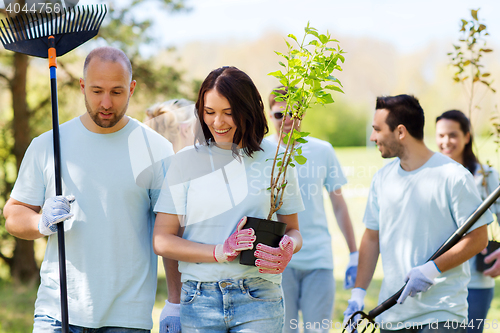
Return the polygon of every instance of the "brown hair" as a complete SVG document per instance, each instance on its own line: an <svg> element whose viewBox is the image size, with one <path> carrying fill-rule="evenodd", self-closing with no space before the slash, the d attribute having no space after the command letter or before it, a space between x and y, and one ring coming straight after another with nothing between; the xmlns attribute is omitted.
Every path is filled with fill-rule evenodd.
<svg viewBox="0 0 500 333"><path fill-rule="evenodd" d="M458 110L450 110L445 112L436 118L436 123L442 119L446 119L454 121L460 124L460 128L464 135L468 133L470 134L470 138L469 142L465 146L462 154L463 160L463 166L467 168L473 175L475 171L477 166L478 161L472 149L473 145L473 137L471 131L471 126L469 120L465 114Z"/></svg>
<svg viewBox="0 0 500 333"><path fill-rule="evenodd" d="M250 77L245 73L235 67L225 66L212 71L203 82L201 86L196 104L197 116L201 125L201 129L197 128L195 134L195 140L202 144L210 144L214 139L208 127L203 120L204 110L204 99L207 92L214 89L221 95L227 99L231 107L232 118L236 126L236 130L233 139L233 153L237 155L236 148L241 141L242 149L246 155L251 157L254 152L262 149L260 146L265 134L269 131L264 111L264 106L260 95L256 87Z"/></svg>
<svg viewBox="0 0 500 333"><path fill-rule="evenodd" d="M399 124L404 125L411 136L418 140L423 140L424 133L423 132L425 120L424 112L419 103L418 99L413 96L402 94L404 95L377 97L376 103L376 110L385 109L389 111L386 120L386 122L392 132Z"/></svg>

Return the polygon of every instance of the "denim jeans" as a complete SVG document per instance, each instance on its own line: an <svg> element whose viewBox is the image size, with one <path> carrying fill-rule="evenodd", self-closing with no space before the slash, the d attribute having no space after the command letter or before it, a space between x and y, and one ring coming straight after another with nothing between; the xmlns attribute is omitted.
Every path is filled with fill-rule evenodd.
<svg viewBox="0 0 500 333"><path fill-rule="evenodd" d="M205 332L216 333L228 332L263 333L282 333L284 318L284 310L281 286L260 278L250 278L248 279L226 279L215 282L207 282L187 281L183 283L181 291L181 324L183 333Z"/></svg>
<svg viewBox="0 0 500 333"><path fill-rule="evenodd" d="M429 325L419 326L412 328L403 329L399 330L393 330L381 329L380 332L383 333L451 333L449 332L458 333L466 333L466 328L460 326L461 322L457 322L456 321L454 325L451 321L449 322L443 322L433 323Z"/></svg>
<svg viewBox="0 0 500 333"><path fill-rule="evenodd" d="M480 333L483 331L484 323L494 295L494 288L478 289L473 289L469 288L468 291L469 292L467 300L469 305L468 312L468 320L470 324L467 328L467 333Z"/></svg>
<svg viewBox="0 0 500 333"><path fill-rule="evenodd" d="M283 277L282 286L284 295L285 307L285 318L284 333L298 333L300 327L304 327L304 333L329 332L332 326L331 321L335 292L335 282L332 269L303 270L287 267L283 273ZM299 323L299 310L302 310L303 323Z"/></svg>
<svg viewBox="0 0 500 333"><path fill-rule="evenodd" d="M55 319L45 315L35 315L33 333L57 333L62 332L62 323ZM139 329L118 327L87 328L73 325L69 325L69 333L143 333L150 332L150 330Z"/></svg>

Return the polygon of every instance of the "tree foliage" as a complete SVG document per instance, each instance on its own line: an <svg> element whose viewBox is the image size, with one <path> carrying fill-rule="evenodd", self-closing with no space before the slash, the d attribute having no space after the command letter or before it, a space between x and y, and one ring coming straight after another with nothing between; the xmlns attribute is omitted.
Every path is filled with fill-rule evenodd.
<svg viewBox="0 0 500 333"><path fill-rule="evenodd" d="M286 185L286 173L289 166L294 167L296 163L303 165L307 160L302 154L301 144L307 143L306 137L310 134L294 130L295 124L302 120L307 110L314 104L327 104L335 102L329 91L335 91L343 93L340 81L332 75L334 71L342 71L340 63L344 63L343 51L340 47L337 40L331 38L330 33L321 34L314 28L310 26L309 21L305 29L305 34L300 42L292 33L288 35L292 42L285 41L288 49L287 53L275 52L285 60L278 64L285 69L268 74L277 78L286 90L285 95L275 90L276 102L286 102L286 106L282 112L284 116L278 135L278 145L271 172L271 181L269 189L271 193L271 208L268 219L281 207L283 195ZM292 129L283 138L283 130L286 117L289 112L292 116ZM286 147L283 153L278 153L282 140ZM337 43L337 47L331 47L331 43Z"/></svg>
<svg viewBox="0 0 500 333"><path fill-rule="evenodd" d="M469 119L474 108L478 108L480 100L475 99L479 84L487 88L486 90L495 93L496 91L492 86L493 81L490 73L484 70L483 58L485 54L494 51L487 47L487 42L486 37L489 36L486 25L479 19L478 15L479 9L476 10L471 10L471 20L461 19L460 31L461 35L457 43L453 45L455 51L448 53L451 59L451 64L456 70L453 76L453 80L464 85L467 95L469 103Z"/></svg>
<svg viewBox="0 0 500 333"><path fill-rule="evenodd" d="M1 50L0 55L0 86L3 91L9 91L12 104L8 106L3 103L0 114L0 205L1 209L8 199L24 153L33 137L50 129L50 82L48 76L44 83L39 78L40 73L31 70L30 65L34 60L23 54ZM152 21L148 18L144 19L136 17L136 10L146 2L142 0L133 0L125 7L122 1L107 1L108 13L99 32L97 41L104 39L107 44L122 49L130 59L134 70L134 77L143 88L140 92L147 101L177 97L181 94L181 87L188 86L188 91L191 84L183 82L182 72L173 67L159 64L154 57L148 58L141 53L142 47L154 41L151 36ZM0 257L9 267L13 279L24 283L36 281L39 275L33 249L34 245L33 241L27 241L14 238L6 233L4 216L0 213ZM80 75L73 72L73 67L81 68L83 60L70 54L58 60L58 83L59 109L62 113L70 109L75 116L74 98L79 88L78 79ZM187 9L184 4L184 0L155 0L147 3L165 12L176 12ZM0 18L6 17L8 13L4 9L0 9ZM83 105L77 109L84 110Z"/></svg>

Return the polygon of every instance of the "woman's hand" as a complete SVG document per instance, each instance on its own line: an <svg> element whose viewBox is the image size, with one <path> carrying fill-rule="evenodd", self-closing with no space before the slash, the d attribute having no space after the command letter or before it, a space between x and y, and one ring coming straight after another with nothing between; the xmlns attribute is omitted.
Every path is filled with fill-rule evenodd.
<svg viewBox="0 0 500 333"><path fill-rule="evenodd" d="M295 242L293 238L288 236L289 235L284 235L281 240L278 247L274 248L260 243L256 246L256 250L254 254L257 259L255 263L258 268L260 273L271 274L278 274L282 273L291 259L295 249Z"/></svg>
<svg viewBox="0 0 500 333"><path fill-rule="evenodd" d="M246 222L248 217L244 216L239 222L237 226L236 230L230 237L225 240L224 244L218 244L214 249L214 257L216 261L220 263L228 261L232 261L238 256L239 252L245 250L249 250L253 248L253 244L256 239L254 231L252 228L242 229Z"/></svg>

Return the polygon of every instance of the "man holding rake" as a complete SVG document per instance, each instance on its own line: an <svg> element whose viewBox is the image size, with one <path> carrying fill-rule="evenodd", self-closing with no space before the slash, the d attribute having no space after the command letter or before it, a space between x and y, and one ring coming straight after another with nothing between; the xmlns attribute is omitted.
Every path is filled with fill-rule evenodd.
<svg viewBox="0 0 500 333"><path fill-rule="evenodd" d="M24 157L16 183L4 210L7 232L22 239L35 239L48 236L46 253L41 268L41 281L35 306L34 332L61 332L61 324L56 228L58 222L65 221L67 265L69 326L70 332L148 332L152 327L151 315L156 294L157 260L152 248L152 235L154 219L152 208L156 202L164 175L163 159L173 154L172 146L167 140L138 121L125 115L135 88L130 61L122 51L107 46L93 50L87 57L84 66L84 74L80 81L81 90L85 98L86 113L60 126L62 164L61 168L63 196L55 196L52 139L49 131L33 140Z"/></svg>
<svg viewBox="0 0 500 333"><path fill-rule="evenodd" d="M344 313L345 323L353 313L363 309L366 290L371 280L380 254L382 258L384 277L379 297L379 303L395 294L407 280L406 286L398 300L398 304L379 315L377 320L382 332L465 332L467 323L467 284L471 276L467 261L486 247L488 239L486 225L494 219L488 210L458 243L433 261L425 262L457 228L461 226L481 202L471 174L462 166L444 155L430 151L423 141L424 113L416 97L405 95L392 97L378 97L373 124L373 130L370 139L377 144L383 158L398 157L379 170L372 181L364 218L366 230L361 241L358 274L348 307Z"/></svg>

